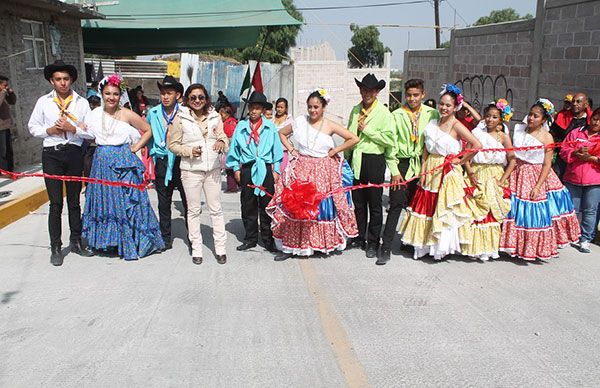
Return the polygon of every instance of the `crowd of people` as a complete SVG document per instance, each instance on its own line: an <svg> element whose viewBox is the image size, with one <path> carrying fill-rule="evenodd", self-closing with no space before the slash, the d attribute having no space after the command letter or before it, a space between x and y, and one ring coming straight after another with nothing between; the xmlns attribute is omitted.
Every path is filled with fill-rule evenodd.
<svg viewBox="0 0 600 388"><path fill-rule="evenodd" d="M324 117L331 98L325 89L317 89L307 96L305 113L293 118L288 112L288 101L280 97L273 105L262 92L255 91L245 100L249 113L237 121L232 107L223 94L213 106L209 92L202 84L192 84L186 89L172 76L157 83L161 103L149 110L141 92L130 110L122 108L124 81L116 74L105 77L97 86L100 105L91 110L88 101L70 88L78 76L75 67L59 61L45 67L44 74L54 90L38 100L29 122L30 133L44 139L43 170L47 174L81 176L84 170L84 155L92 155L88 173L91 178L140 184L152 178L158 199L158 219L151 206L147 191L127 186L88 184L83 215L80 209L81 182L65 182L69 218L71 251L84 256L108 252L130 261L172 248L172 198L175 188L180 192L193 264L202 264L204 247L200 226L202 192L210 215L217 263L227 263L227 236L221 200L221 172L227 174L226 192L240 192L241 217L245 233L237 251L252 249L260 243L280 261L289 257L331 253L356 248L381 266L390 260L393 243L399 231L403 248L411 250L415 259L429 255L438 261L455 253L480 260L498 258L501 251L525 260L544 260L558 256L558 249L570 244L588 253L597 228L600 197L600 109L592 111L590 99L582 92L567 96L565 106L557 115L551 102L541 97L512 129L508 127L515 113L505 99L497 99L485 107L482 118L464 99L458 86L445 84L438 100L426 100L424 81L415 78L404 83L404 104L393 112L377 99L386 82L370 74L356 81L362 100L350 111L347 128ZM45 179L50 201L49 226L52 265L62 265L61 216L63 204L63 182ZM389 207L384 228L383 187L389 187ZM93 153L82 150L84 142L95 145ZM560 148L550 146L558 139L564 142ZM141 160L135 153L147 149Z"/></svg>

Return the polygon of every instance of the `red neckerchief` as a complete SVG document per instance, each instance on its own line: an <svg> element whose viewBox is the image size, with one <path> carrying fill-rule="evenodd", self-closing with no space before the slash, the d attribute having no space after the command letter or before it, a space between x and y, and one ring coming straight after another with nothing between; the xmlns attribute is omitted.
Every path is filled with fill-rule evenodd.
<svg viewBox="0 0 600 388"><path fill-rule="evenodd" d="M253 125L251 121L249 121L249 124L251 131L250 137L249 137L247 142L248 146L253 139L257 147L259 142L260 137L259 134L259 130L262 125L262 116L257 122L257 123Z"/></svg>

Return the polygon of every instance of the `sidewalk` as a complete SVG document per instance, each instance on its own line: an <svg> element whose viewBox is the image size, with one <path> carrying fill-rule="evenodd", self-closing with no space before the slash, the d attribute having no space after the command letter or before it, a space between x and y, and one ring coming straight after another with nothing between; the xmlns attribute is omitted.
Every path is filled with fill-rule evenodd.
<svg viewBox="0 0 600 388"><path fill-rule="evenodd" d="M21 178L14 180L2 175L0 178L0 192L4 192L9 195L0 197L0 229L11 223L25 216L35 210L48 201L44 180L40 178ZM41 163L32 165L19 168L16 172L37 173L42 173Z"/></svg>

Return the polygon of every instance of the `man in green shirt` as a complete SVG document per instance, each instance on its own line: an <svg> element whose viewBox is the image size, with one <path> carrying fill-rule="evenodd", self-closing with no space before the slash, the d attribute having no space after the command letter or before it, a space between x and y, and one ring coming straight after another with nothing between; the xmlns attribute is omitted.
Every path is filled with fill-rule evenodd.
<svg viewBox="0 0 600 388"><path fill-rule="evenodd" d="M397 169L403 181L414 177L420 173L422 156L424 147L424 128L431 120L439 119L438 111L422 103L425 96L423 79L410 79L404 85L405 103L393 112L396 128L396 158L398 162ZM408 206L415 193L418 180L414 180L406 185L390 188L389 198L390 206L383 235L383 242L380 256L375 264L384 265L390 260L391 248L395 236L401 210Z"/></svg>
<svg viewBox="0 0 600 388"><path fill-rule="evenodd" d="M346 151L346 156L354 172L354 184L380 184L384 182L386 166L390 169L392 176L392 183L399 183L401 177L398 170L395 127L392 116L388 109L377 100L377 95L385 86L385 80L377 80L374 74L368 74L360 81L354 79L360 90L362 101L352 109L349 119L348 129L359 137L359 142L352 150ZM378 251L383 221L382 200L383 188L366 188L353 191L353 198L358 227L359 236L351 241L350 246L365 248L367 258L374 258Z"/></svg>

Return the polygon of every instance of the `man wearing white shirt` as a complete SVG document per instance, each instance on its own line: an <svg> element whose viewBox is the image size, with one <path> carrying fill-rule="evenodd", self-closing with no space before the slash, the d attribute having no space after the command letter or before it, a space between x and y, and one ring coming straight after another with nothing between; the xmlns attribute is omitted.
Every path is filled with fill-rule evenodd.
<svg viewBox="0 0 600 388"><path fill-rule="evenodd" d="M77 71L74 66L66 64L61 60L44 67L44 76L52 85L54 90L38 99L31 116L28 125L30 133L36 137L43 138L42 164L44 173L53 175L74 176L82 176L83 162L83 155L81 146L84 139L92 138L84 129L83 123L86 115L90 112L89 105L86 99L80 96L71 89L71 85L77 78ZM61 252L62 243L61 238L61 217L63 205L63 182L55 179L45 179L50 205L48 225L49 229L51 249L51 263L56 266L62 265L63 259ZM70 231L70 251L86 257L94 255L81 241L81 215L80 202L81 182L65 182Z"/></svg>

